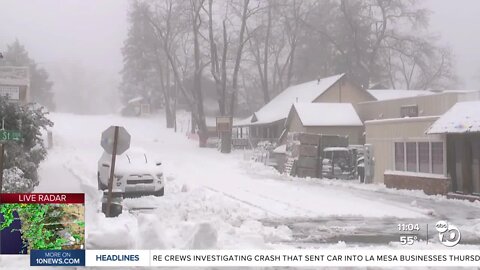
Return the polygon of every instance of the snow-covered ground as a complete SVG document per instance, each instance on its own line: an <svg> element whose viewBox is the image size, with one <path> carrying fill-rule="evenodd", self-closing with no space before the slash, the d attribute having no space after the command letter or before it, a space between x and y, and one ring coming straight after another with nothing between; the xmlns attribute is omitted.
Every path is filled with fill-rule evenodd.
<svg viewBox="0 0 480 270"><path fill-rule="evenodd" d="M438 220L447 219L459 227L466 245L480 245L480 204L463 201L449 200L441 196L427 196L420 192L391 190L379 185L363 185L350 181L310 179L299 179L282 175L273 169L246 159L248 152L236 151L229 155L219 153L216 149L199 149L196 141L186 139L187 120L180 120L178 133L165 128L164 119L160 116L145 118L125 118L113 115L97 116L62 114L50 114L55 124L53 128L54 147L40 169L41 181L36 192L86 192L86 246L91 249L162 249L166 248L189 249L209 248L220 249L257 249L270 248L383 246L387 248L399 248L398 239L400 234L397 228L397 223L418 223L422 226L430 225L431 230ZM111 125L123 125L132 136L131 147L143 147L162 160L167 181L164 197L149 196L124 199L124 213L117 218L106 218L100 211L101 192L97 190L97 161L103 151L100 145L101 132ZM430 236L430 246L441 247L436 237ZM421 243L417 243L414 248L424 248Z"/></svg>

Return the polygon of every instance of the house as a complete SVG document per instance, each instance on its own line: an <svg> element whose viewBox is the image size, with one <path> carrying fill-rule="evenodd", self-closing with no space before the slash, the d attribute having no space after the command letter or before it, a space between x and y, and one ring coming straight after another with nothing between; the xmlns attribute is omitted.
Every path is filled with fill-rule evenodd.
<svg viewBox="0 0 480 270"><path fill-rule="evenodd" d="M127 116L138 116L145 115L150 113L150 104L148 100L141 96L138 96L127 101L127 104L122 108L121 113L122 115Z"/></svg>
<svg viewBox="0 0 480 270"><path fill-rule="evenodd" d="M11 102L26 104L30 102L30 82L29 69L28 67L10 66L0 66L0 96L9 98L7 99Z"/></svg>
<svg viewBox="0 0 480 270"><path fill-rule="evenodd" d="M442 194L451 196L459 194L479 194L475 187L475 167L477 162L473 156L475 151L466 151L477 144L474 130L466 130L466 127L473 127L475 123L472 110L475 105L465 105L468 100L480 100L480 91L470 90L452 90L450 91L415 91L411 93L393 93L369 92L381 100L359 103L357 106L358 112L365 125L366 143L372 146L374 161L373 176L372 183L383 183L388 187L406 189L419 189L428 194ZM461 132L451 132L456 125ZM476 106L480 105L477 101Z"/></svg>
<svg viewBox="0 0 480 270"><path fill-rule="evenodd" d="M241 134L248 134L249 138L253 144L261 140L276 141L285 130L285 122L294 103L351 103L354 107L361 102L376 100L372 95L360 87L348 80L348 76L344 74L337 75L291 86L286 89L248 118L235 122L234 126L239 129Z"/></svg>
<svg viewBox="0 0 480 270"><path fill-rule="evenodd" d="M444 114L429 127L426 133L430 136L441 136L446 147L447 156L446 160L446 169L451 181L450 196L455 197L464 197L471 198L480 199L480 101L472 101L468 102L461 102L454 105L449 111Z"/></svg>
<svg viewBox="0 0 480 270"><path fill-rule="evenodd" d="M353 106L351 103L294 103L292 106L287 118L285 126L285 130L280 139L280 144L286 143L286 135L291 131L317 134L332 135L337 135L348 136L350 144L363 144L363 133L364 131L363 124Z"/></svg>
<svg viewBox="0 0 480 270"><path fill-rule="evenodd" d="M447 90L443 91L413 90L368 90L368 92L374 96L377 100L358 103L356 108L362 121L381 119L388 119L408 117L427 116L438 116L444 113L456 103L461 101L474 100L480 99L480 92L475 90Z"/></svg>

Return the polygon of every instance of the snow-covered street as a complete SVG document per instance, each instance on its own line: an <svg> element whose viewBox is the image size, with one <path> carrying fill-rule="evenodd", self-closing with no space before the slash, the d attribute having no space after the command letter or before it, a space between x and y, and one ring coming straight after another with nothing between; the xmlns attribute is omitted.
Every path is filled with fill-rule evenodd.
<svg viewBox="0 0 480 270"><path fill-rule="evenodd" d="M143 249L178 248L265 248L331 245L353 246L398 243L399 233L397 227L398 223L418 223L422 226L429 224L431 230L438 220L446 219L460 227L465 244L480 244L479 230L480 203L450 200L437 196L427 196L420 192L388 190L381 186L360 184L338 180L301 179L284 176L273 169L246 159L247 153L242 150L229 155L221 154L215 149L200 149L195 141L188 140L180 130L177 134L164 128L163 118L159 116L147 118L124 118L116 116L85 116L66 114L51 114L53 120L54 148L50 151L48 159L41 165L41 182L36 191L63 192L85 192L87 197L86 213L87 248L139 248ZM97 190L97 161L103 151L100 145L100 135L109 125L123 125L132 135L131 147L142 147L158 157L163 163L167 183L164 197L147 196L139 198L124 199L124 212L120 217L107 219L100 211L101 192ZM438 242L432 233L428 236L432 242Z"/></svg>

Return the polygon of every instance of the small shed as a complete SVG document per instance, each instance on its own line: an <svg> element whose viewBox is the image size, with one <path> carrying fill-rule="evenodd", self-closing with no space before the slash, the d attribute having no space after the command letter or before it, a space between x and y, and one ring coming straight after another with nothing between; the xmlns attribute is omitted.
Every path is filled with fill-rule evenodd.
<svg viewBox="0 0 480 270"><path fill-rule="evenodd" d="M291 107L285 126L285 131L280 140L280 144L285 143L287 134L293 132L301 132L317 134L348 136L350 144L363 144L363 124L351 103L295 103Z"/></svg>
<svg viewBox="0 0 480 270"><path fill-rule="evenodd" d="M123 109L122 110L122 115L127 116L138 116L150 114L150 105L146 99L144 97L138 96L127 101L127 103Z"/></svg>

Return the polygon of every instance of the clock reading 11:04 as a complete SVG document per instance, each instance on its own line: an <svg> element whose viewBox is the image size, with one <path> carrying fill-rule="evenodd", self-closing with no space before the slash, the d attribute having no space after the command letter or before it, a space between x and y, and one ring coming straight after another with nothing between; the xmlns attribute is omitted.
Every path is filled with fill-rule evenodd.
<svg viewBox="0 0 480 270"><path fill-rule="evenodd" d="M401 231L419 231L420 229L420 228L419 224L407 224L403 223L401 224L397 224L398 230Z"/></svg>

